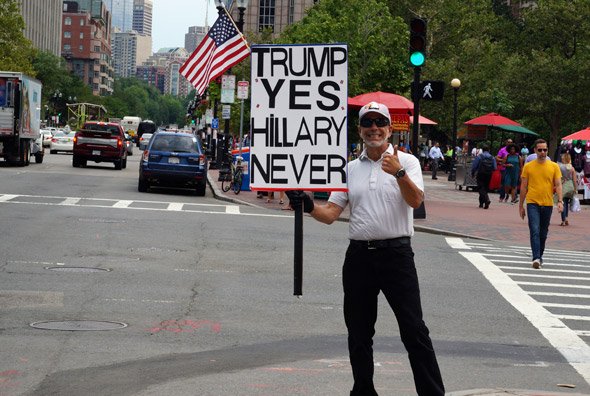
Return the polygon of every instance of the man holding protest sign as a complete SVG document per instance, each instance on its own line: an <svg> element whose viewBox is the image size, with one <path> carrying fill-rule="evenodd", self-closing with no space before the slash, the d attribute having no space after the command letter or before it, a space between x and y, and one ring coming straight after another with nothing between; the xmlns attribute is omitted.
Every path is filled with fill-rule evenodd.
<svg viewBox="0 0 590 396"><path fill-rule="evenodd" d="M418 159L391 146L388 141L392 133L391 118L387 107L380 103L372 102L361 108L359 115L360 125L360 135L367 147L358 158L348 164L348 192L332 192L327 205L315 205L311 197L302 191L286 191L293 208L301 207L318 221L329 224L337 220L346 205L350 204L349 236L350 240L343 267L344 313L348 334L348 345L354 380L352 395L377 395L373 382L374 367L372 346L377 316L378 294L382 291L395 314L399 325L401 338L408 352L418 394L431 396L444 395L444 386L428 330L423 320L418 280L411 245L411 237L413 233L413 208L418 208L423 201L424 187L420 165Z"/></svg>

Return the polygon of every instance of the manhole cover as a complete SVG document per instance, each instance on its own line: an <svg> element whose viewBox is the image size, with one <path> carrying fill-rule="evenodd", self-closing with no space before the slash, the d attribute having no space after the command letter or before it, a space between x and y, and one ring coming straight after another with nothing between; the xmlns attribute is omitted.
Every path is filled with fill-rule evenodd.
<svg viewBox="0 0 590 396"><path fill-rule="evenodd" d="M107 272L111 271L111 269L107 269L92 267L86 267L64 266L60 266L58 267L45 267L45 269L52 270L52 271L69 272Z"/></svg>
<svg viewBox="0 0 590 396"><path fill-rule="evenodd" d="M30 326L37 329L71 331L101 331L121 329L127 327L127 324L121 322L105 321L79 320L69 320L67 321L42 321L31 323Z"/></svg>

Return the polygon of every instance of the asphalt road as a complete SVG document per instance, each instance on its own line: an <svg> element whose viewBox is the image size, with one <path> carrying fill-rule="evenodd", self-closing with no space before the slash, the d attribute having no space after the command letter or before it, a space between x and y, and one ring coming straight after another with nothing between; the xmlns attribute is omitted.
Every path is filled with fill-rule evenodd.
<svg viewBox="0 0 590 396"><path fill-rule="evenodd" d="M27 168L0 167L0 353L0 396L23 395L345 395L350 389L352 380L347 357L346 336L342 315L341 265L347 242L347 224L340 222L327 226L305 218L303 299L294 298L292 274L293 221L290 212L279 213L215 200L210 191L202 198L185 191L163 190L145 194L137 192L138 151L121 172L108 163L73 169L69 155L47 155L43 164L33 164ZM535 317L526 316L538 306L520 294L527 287L501 277L511 271L493 257L495 248L520 261L519 249L479 241L418 233L413 241L421 284L425 320L430 329L448 391L488 388L536 389L551 392L590 393L590 388L582 376L590 358L581 345L582 355L564 354L560 342L570 339L564 336L554 343L544 336ZM393 315L382 298L375 342L376 386L381 395L415 395L411 372ZM125 325L113 330L77 331L43 330L30 327L31 322L60 321L70 328ZM576 253L555 252L552 259L576 262ZM575 389L562 388L558 384L575 384ZM568 322L579 333L586 330ZM572 365L566 359L580 359ZM584 279L571 282L583 285Z"/></svg>

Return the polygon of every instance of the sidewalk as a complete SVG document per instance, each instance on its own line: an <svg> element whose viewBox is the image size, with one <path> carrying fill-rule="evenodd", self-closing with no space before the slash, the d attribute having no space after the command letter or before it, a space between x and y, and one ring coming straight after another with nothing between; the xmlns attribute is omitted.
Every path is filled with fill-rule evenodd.
<svg viewBox="0 0 590 396"><path fill-rule="evenodd" d="M513 245L530 246L527 221L519 219L518 204L498 203L498 194L490 194L491 203L490 208L486 210L478 207L478 194L474 191L459 190L453 182L449 182L444 172L437 180L432 180L428 171L423 174L425 186L425 201L426 219L416 219L414 223L416 231L505 242ZM568 215L570 226L560 227L561 220L559 213L554 208L546 248L569 250L590 251L590 205L582 205L582 211ZM237 196L232 192L225 193L221 192L221 182L218 182L218 170L209 170L208 175L209 183L216 198L227 201L279 211L287 205L279 205L278 192L271 203L266 203L266 197L258 200L254 191L242 191ZM340 218L346 222L350 213L347 207Z"/></svg>

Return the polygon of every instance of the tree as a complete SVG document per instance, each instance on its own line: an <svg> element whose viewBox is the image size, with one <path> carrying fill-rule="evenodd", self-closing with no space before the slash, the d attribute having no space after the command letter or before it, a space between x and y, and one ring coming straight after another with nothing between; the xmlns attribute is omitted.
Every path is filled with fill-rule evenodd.
<svg viewBox="0 0 590 396"><path fill-rule="evenodd" d="M349 54L349 96L371 91L406 92L411 78L407 63L407 49L408 29L402 18L391 16L385 2L380 0L323 0L310 9L307 16L297 23L290 26L280 37L279 43L347 43Z"/></svg>
<svg viewBox="0 0 590 396"><path fill-rule="evenodd" d="M19 3L15 0L0 0L0 30L0 70L4 70L24 73L35 78L35 72L32 65L32 61L35 51L30 40L26 39L23 34L25 24L20 12Z"/></svg>
<svg viewBox="0 0 590 396"><path fill-rule="evenodd" d="M590 55L587 50L590 43L590 9L586 0L540 0L536 7L525 10L522 21L523 28L518 40L512 41L514 54L508 64L509 93L516 103L516 112L537 126L541 130L548 130L549 144L551 151L558 145L561 137L587 126L590 121L590 110L587 105L588 101L586 93L590 91Z"/></svg>

